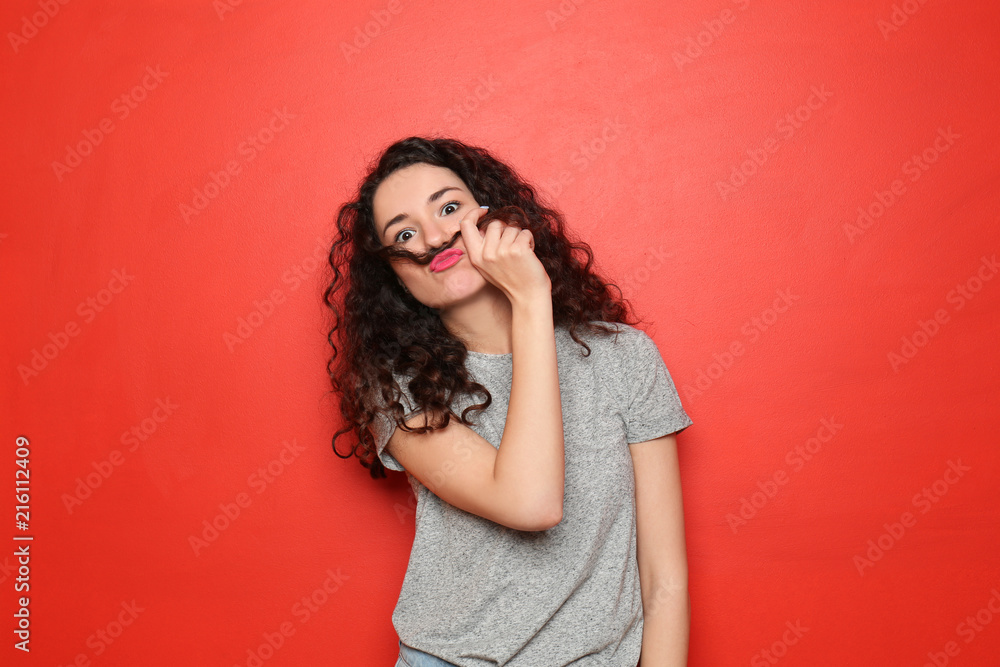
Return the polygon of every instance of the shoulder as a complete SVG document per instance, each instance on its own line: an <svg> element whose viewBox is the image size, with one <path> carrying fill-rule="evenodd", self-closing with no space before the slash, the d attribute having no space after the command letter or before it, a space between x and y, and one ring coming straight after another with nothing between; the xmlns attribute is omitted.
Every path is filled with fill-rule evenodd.
<svg viewBox="0 0 1000 667"><path fill-rule="evenodd" d="M404 414L404 420L413 414L415 409L415 401L409 389L409 383L414 379L412 375L405 374L392 370L392 377L399 390L398 394L389 387L389 393L392 398L399 401ZM368 399L373 411L387 418L387 409L388 405L382 397L380 388L376 387L369 389Z"/></svg>
<svg viewBox="0 0 1000 667"><path fill-rule="evenodd" d="M626 324L611 322L593 322L604 327L607 331L594 331L580 326L576 332L577 338L588 346L589 352L570 336L568 326L557 327L557 345L559 356L560 372L589 372L595 374L617 395L626 391L627 379L654 361L653 354L659 354L655 344L649 336L641 330Z"/></svg>
<svg viewBox="0 0 1000 667"><path fill-rule="evenodd" d="M590 347L593 352L599 353L603 356L626 355L634 352L643 347L656 346L651 338L642 330L623 323L611 322L592 322L605 328L608 332L594 331L580 326L576 332L576 336ZM582 347L570 336L569 327L564 325L557 328L557 334L562 344L568 348L575 347L585 354Z"/></svg>
<svg viewBox="0 0 1000 667"><path fill-rule="evenodd" d="M610 333L593 332L586 329L578 333L578 337L585 342L592 350L586 361L601 375L617 386L619 391L627 391L636 383L660 373L665 364L660 348L650 335L641 329L622 323L599 322L608 328ZM570 338L567 330L563 333L568 344L580 352L573 352L579 359L584 353L583 348Z"/></svg>

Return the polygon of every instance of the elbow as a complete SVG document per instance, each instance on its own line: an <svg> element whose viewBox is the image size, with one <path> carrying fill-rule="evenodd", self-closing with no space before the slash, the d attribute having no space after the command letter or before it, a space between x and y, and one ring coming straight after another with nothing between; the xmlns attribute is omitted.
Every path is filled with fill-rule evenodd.
<svg viewBox="0 0 1000 667"><path fill-rule="evenodd" d="M545 530L556 527L562 521L563 515L563 510L561 502L556 509L552 513L548 520L545 523Z"/></svg>
<svg viewBox="0 0 1000 667"><path fill-rule="evenodd" d="M563 515L563 510L562 501L545 509L545 511L539 511L526 518L524 524L520 529L528 531L544 531L555 527L562 521Z"/></svg>

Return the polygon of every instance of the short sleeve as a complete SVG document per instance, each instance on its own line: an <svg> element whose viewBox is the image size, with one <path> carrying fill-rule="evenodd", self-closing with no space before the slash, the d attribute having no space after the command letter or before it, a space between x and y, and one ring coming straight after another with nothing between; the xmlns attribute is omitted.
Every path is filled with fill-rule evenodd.
<svg viewBox="0 0 1000 667"><path fill-rule="evenodd" d="M622 361L627 382L628 405L626 413L626 438L628 444L643 442L684 430L693 423L684 410L674 383L656 344L646 333L638 329L634 329L631 351Z"/></svg>
<svg viewBox="0 0 1000 667"><path fill-rule="evenodd" d="M386 410L377 413L376 417L372 424L372 432L378 457L384 466L388 469L396 471L404 471L405 469L385 447L395 430L396 425ZM408 378L396 376L396 380L402 391L402 396L400 400L404 410L404 421L422 411L413 409L414 402L407 388Z"/></svg>

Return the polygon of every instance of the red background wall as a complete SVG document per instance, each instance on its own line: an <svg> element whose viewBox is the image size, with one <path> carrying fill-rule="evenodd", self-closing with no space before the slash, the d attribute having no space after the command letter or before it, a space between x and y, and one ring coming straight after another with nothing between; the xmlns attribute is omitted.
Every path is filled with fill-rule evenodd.
<svg viewBox="0 0 1000 667"><path fill-rule="evenodd" d="M3 547L0 551L4 664L249 665L269 635L279 649L261 651L267 665L392 665L397 645L390 619L408 559L414 519L404 475L377 482L329 449L338 421L327 387L323 265L336 208L353 193L367 160L396 138L439 131L492 149L542 188L633 302L663 353L695 425L680 437L693 610L691 665L995 664L1000 650L997 426L1000 281L991 265L1000 250L996 116L1000 10L991 2L653 2L374 3L68 2L16 0L2 6L4 210L0 241L3 288ZM30 535L30 657L11 647L18 601L14 535ZM15 527L15 438L30 439L30 526Z"/></svg>

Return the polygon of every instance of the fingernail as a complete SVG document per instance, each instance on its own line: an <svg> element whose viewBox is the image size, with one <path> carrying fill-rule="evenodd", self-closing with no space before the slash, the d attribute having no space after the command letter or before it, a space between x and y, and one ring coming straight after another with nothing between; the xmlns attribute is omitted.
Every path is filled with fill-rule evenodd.
<svg viewBox="0 0 1000 667"><path fill-rule="evenodd" d="M480 206L480 208L489 210L489 206Z"/></svg>

